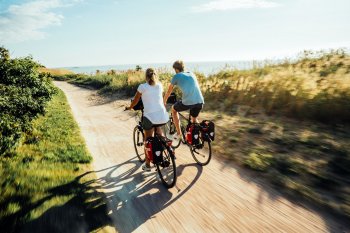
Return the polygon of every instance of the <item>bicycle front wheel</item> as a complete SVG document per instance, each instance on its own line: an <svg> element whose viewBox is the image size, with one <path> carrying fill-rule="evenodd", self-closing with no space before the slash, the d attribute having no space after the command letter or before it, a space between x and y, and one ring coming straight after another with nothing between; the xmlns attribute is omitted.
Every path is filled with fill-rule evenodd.
<svg viewBox="0 0 350 233"><path fill-rule="evenodd" d="M176 183L177 177L176 170L176 166L173 151L169 148L167 148L167 149L163 151L163 161L156 164L158 173L161 180L165 187L170 188L172 188Z"/></svg>
<svg viewBox="0 0 350 233"><path fill-rule="evenodd" d="M181 139L174 140L174 134L176 133L176 129L175 125L172 121L168 121L164 126L164 131L166 138L172 140L172 148L176 149L177 148L179 147L181 143Z"/></svg>
<svg viewBox="0 0 350 233"><path fill-rule="evenodd" d="M145 160L144 143L144 135L142 131L140 130L138 126L135 126L133 133L133 139L135 151L138 158L141 162L144 162Z"/></svg>
<svg viewBox="0 0 350 233"><path fill-rule="evenodd" d="M204 166L208 164L210 162L212 154L211 145L210 141L199 140L201 141L199 145L200 146L193 147L195 146L190 146L190 149L192 156L197 163L202 166Z"/></svg>

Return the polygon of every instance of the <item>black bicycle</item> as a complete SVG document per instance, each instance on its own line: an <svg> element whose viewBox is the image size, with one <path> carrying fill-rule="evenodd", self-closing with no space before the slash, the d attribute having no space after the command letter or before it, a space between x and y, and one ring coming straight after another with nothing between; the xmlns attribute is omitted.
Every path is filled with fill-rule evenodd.
<svg viewBox="0 0 350 233"><path fill-rule="evenodd" d="M180 125L182 133L183 141L179 139L174 139L174 134L176 133L176 129L175 124L173 120L172 111L170 114L170 119L167 123L163 128L166 137L172 140L172 146L174 149L179 147L181 143L182 143L188 146L192 155L193 159L200 165L205 166L210 162L212 156L211 141L211 135L209 135L208 127L201 124L191 122L190 115L186 117L180 113L179 114L180 121ZM189 133L187 130L194 124L199 128L198 143L191 143L188 137ZM186 125L186 127L183 126Z"/></svg>
<svg viewBox="0 0 350 233"><path fill-rule="evenodd" d="M176 183L177 177L176 170L176 166L174 152L173 148L171 146L172 141L161 135L156 132L156 127L154 127L154 138L160 142L162 147L159 154L160 158L154 158L150 160L156 167L160 178L163 184L168 188L173 187ZM146 157L144 149L144 133L142 125L143 115L143 108L139 104L134 107L134 110L139 110L141 113L141 117L138 113L137 118L137 124L133 131L133 139L135 151L140 161L144 162Z"/></svg>

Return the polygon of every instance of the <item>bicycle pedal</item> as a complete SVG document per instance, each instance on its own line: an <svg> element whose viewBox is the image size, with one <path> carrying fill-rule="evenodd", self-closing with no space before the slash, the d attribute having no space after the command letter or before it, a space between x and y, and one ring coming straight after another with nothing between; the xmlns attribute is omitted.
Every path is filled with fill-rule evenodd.
<svg viewBox="0 0 350 233"><path fill-rule="evenodd" d="M164 167L169 167L170 163L169 161L164 161L162 165Z"/></svg>
<svg viewBox="0 0 350 233"><path fill-rule="evenodd" d="M194 145L193 147L196 149L201 149L205 146L202 144L198 144L200 145Z"/></svg>

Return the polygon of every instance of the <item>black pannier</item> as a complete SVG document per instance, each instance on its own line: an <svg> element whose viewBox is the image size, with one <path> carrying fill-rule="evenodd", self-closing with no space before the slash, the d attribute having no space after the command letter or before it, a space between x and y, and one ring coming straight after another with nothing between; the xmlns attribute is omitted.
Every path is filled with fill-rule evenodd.
<svg viewBox="0 0 350 233"><path fill-rule="evenodd" d="M200 124L202 128L202 133L203 133L209 137L211 141L214 141L215 139L215 126L214 122L207 120L203 120ZM206 139L205 136L204 139Z"/></svg>
<svg viewBox="0 0 350 233"><path fill-rule="evenodd" d="M161 141L157 138L159 137L153 137L152 146L153 157L153 161L155 164L164 162L163 161L163 154L164 148Z"/></svg>
<svg viewBox="0 0 350 233"><path fill-rule="evenodd" d="M132 108L135 110L143 110L144 108L143 103L141 97L137 104ZM134 99L131 99L131 103L133 100Z"/></svg>
<svg viewBox="0 0 350 233"><path fill-rule="evenodd" d="M167 104L175 104L177 101L176 94L173 92L172 92L169 97L167 101Z"/></svg>

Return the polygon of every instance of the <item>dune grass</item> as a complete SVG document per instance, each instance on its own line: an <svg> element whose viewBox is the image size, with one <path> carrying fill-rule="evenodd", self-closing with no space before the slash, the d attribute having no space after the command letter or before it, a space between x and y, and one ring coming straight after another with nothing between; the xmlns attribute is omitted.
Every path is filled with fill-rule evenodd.
<svg viewBox="0 0 350 233"><path fill-rule="evenodd" d="M47 68L41 67L40 69L39 67L39 72L44 73L49 73L51 75L58 76L62 76L70 74L74 74L75 73L69 70L57 68Z"/></svg>
<svg viewBox="0 0 350 233"><path fill-rule="evenodd" d="M286 62L276 65L266 65L262 67L257 67L250 70L241 70L223 71L205 78L200 78L200 83L204 94L207 100L207 107L217 111L218 107L223 111L231 113L236 105L245 105L262 109L268 114L276 114L301 119L308 119L331 123L350 122L350 75L349 71L350 63L350 57L340 50L328 53L311 56L307 55L295 62L284 61Z"/></svg>
<svg viewBox="0 0 350 233"><path fill-rule="evenodd" d="M206 108L231 113L237 105L245 105L256 108L261 108L268 114L276 114L299 119L307 119L331 123L350 122L350 56L342 50L335 50L327 53L323 52L306 52L296 61L286 60L279 64L268 63L259 65L249 70L224 70L208 77L196 72L197 77L206 100ZM71 83L88 86L98 89L101 94L107 94L121 92L130 96L134 94L139 84L144 82L144 71L128 71L122 72L99 72L95 75L72 74L53 76L57 80L70 80ZM172 74L168 73L160 73L159 77L165 88L169 85Z"/></svg>
<svg viewBox="0 0 350 233"><path fill-rule="evenodd" d="M59 218L63 216L73 216L71 211L84 213L87 201L94 197L94 194L88 195L84 192L88 189L83 184L85 180L94 178L94 174L87 174L90 169L88 164L92 159L86 148L84 140L82 138L78 127L72 116L69 106L63 92L59 90L58 93L49 104L46 115L40 117L34 121L33 129L32 133L28 134L23 138L20 146L5 157L0 157L0 229L4 232L15 232L27 226L26 224L38 221L41 223L37 226L44 232L49 232L50 227L58 227L63 230L70 226L63 220ZM53 210L58 210L60 206L66 206L52 216L40 221L39 220ZM77 181L78 176L84 173L87 175ZM84 217L77 222L85 222Z"/></svg>
<svg viewBox="0 0 350 233"><path fill-rule="evenodd" d="M98 89L98 93L103 95L107 95L115 93L121 93L126 95L131 96L135 94L137 89L140 84L145 82L145 76L144 71L138 71L128 70L130 71L114 72L107 71L106 73L98 72L94 75L77 74L55 75L52 76L55 80L60 81L67 81L70 83L95 89ZM168 85L168 81L169 82L172 75L168 73L159 73L159 79L164 85Z"/></svg>

